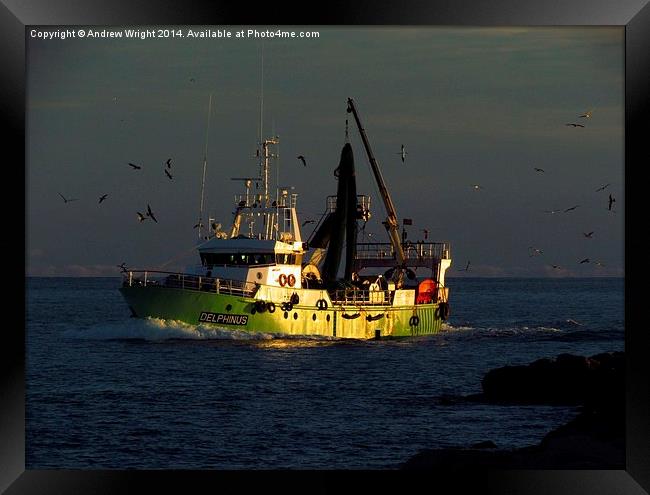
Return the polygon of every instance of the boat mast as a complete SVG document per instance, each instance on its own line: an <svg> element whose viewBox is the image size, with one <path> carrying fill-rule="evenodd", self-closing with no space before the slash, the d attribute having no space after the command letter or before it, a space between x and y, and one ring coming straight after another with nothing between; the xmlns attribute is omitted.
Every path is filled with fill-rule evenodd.
<svg viewBox="0 0 650 495"><path fill-rule="evenodd" d="M373 154L367 137L354 103L352 99L348 98L348 105L347 112L353 114L361 136L370 164L387 212L387 218L384 224L388 232L392 246L396 254L398 264L401 268L405 266L405 256L402 248L398 225L398 219L394 205L384 182L378 163Z"/></svg>
<svg viewBox="0 0 650 495"><path fill-rule="evenodd" d="M203 169L201 188L200 210L199 214L198 223L198 238L202 240L202 219L204 203L204 191L207 162L208 142L210 122L211 113L212 97L212 93L210 93L209 102L205 144L204 154Z"/></svg>

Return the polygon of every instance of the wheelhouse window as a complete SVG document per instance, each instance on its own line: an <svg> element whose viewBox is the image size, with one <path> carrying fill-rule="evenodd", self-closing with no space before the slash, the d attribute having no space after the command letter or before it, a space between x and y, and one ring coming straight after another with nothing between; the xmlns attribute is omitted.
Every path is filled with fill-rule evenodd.
<svg viewBox="0 0 650 495"><path fill-rule="evenodd" d="M296 260L297 258L295 254L280 253L276 253L275 256L275 260L277 264L296 264Z"/></svg>
<svg viewBox="0 0 650 495"><path fill-rule="evenodd" d="M200 256L203 265L208 267L217 266L239 266L262 265L270 265L275 263L275 253L202 253Z"/></svg>

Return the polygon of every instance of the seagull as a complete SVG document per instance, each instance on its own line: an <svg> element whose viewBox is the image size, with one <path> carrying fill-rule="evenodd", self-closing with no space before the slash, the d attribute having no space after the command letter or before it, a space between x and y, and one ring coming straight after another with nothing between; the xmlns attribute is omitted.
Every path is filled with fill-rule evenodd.
<svg viewBox="0 0 650 495"><path fill-rule="evenodd" d="M102 195L99 199L99 203L101 203L107 198L108 194L106 194Z"/></svg>
<svg viewBox="0 0 650 495"><path fill-rule="evenodd" d="M482 189L482 186L478 185L479 184L475 184L471 187L473 187L475 191L476 190Z"/></svg>
<svg viewBox="0 0 650 495"><path fill-rule="evenodd" d="M302 224L303 228L306 224L315 223L315 220L309 219L310 220L305 220Z"/></svg>
<svg viewBox="0 0 650 495"><path fill-rule="evenodd" d="M553 265L555 264L551 265L553 269L561 269L562 267L558 265Z"/></svg>
<svg viewBox="0 0 650 495"><path fill-rule="evenodd" d="M585 233L583 232L584 237L587 238L593 238L593 236L594 232L592 231L588 233Z"/></svg>
<svg viewBox="0 0 650 495"><path fill-rule="evenodd" d="M166 169L164 169L164 171L167 176L171 181L173 178L169 171Z"/></svg>
<svg viewBox="0 0 650 495"><path fill-rule="evenodd" d="M122 272L127 272L127 269L126 264L124 261L121 265L117 265L117 267L121 269Z"/></svg>
<svg viewBox="0 0 650 495"><path fill-rule="evenodd" d="M304 156L302 155L300 155L296 157L298 158L298 159L302 161L303 164L306 168L306 161Z"/></svg>
<svg viewBox="0 0 650 495"><path fill-rule="evenodd" d="M146 216L147 216L151 218L157 223L158 223L157 220L154 215L148 203L147 208L147 212Z"/></svg>
<svg viewBox="0 0 650 495"><path fill-rule="evenodd" d="M531 253L529 253L529 257L531 257L539 255L543 253L543 251L537 248L530 246L528 249L533 252Z"/></svg>
<svg viewBox="0 0 650 495"><path fill-rule="evenodd" d="M610 194L609 195L609 203L608 208L611 212L612 208L612 204L616 201L614 197Z"/></svg>
<svg viewBox="0 0 650 495"><path fill-rule="evenodd" d="M592 114L592 110L590 110L585 113L586 114L580 115L580 118L591 118Z"/></svg>
<svg viewBox="0 0 650 495"><path fill-rule="evenodd" d="M171 170L171 160L173 159L169 158L166 162L167 168L170 168Z"/></svg>
<svg viewBox="0 0 650 495"><path fill-rule="evenodd" d="M595 190L597 192L601 191L608 187L610 185L609 183Z"/></svg>
<svg viewBox="0 0 650 495"><path fill-rule="evenodd" d="M146 216L139 212L137 212L138 218L141 223L147 219Z"/></svg>
<svg viewBox="0 0 650 495"><path fill-rule="evenodd" d="M603 263L600 261L596 261L596 265L599 266L605 266L604 263Z"/></svg>
<svg viewBox="0 0 650 495"><path fill-rule="evenodd" d="M464 269L460 269L457 271L469 271L470 261L468 261L466 266Z"/></svg>
<svg viewBox="0 0 650 495"><path fill-rule="evenodd" d="M136 169L141 169L142 167L140 166L129 162L129 164L133 169L138 170Z"/></svg>
<svg viewBox="0 0 650 495"><path fill-rule="evenodd" d="M535 167L534 169L536 172L540 172L544 173L545 172L544 169Z"/></svg>
<svg viewBox="0 0 650 495"><path fill-rule="evenodd" d="M556 213L561 212L561 210L544 210L545 213L555 214Z"/></svg>
<svg viewBox="0 0 650 495"><path fill-rule="evenodd" d="M573 123L567 123L566 126L580 127L584 128L585 126L581 124Z"/></svg>
<svg viewBox="0 0 650 495"><path fill-rule="evenodd" d="M64 203L67 203L72 201L76 201L78 200L77 198L73 198L67 199L60 193L58 193L62 198L64 201Z"/></svg>
<svg viewBox="0 0 650 495"><path fill-rule="evenodd" d="M582 264L585 263L589 263L590 261L590 259L588 258L586 258L582 260L578 263Z"/></svg>
<svg viewBox="0 0 650 495"><path fill-rule="evenodd" d="M405 162L405 158L406 154L408 154L405 150L405 148L403 144L401 146L401 151L398 153L396 154L401 155L401 159L403 163Z"/></svg>
<svg viewBox="0 0 650 495"><path fill-rule="evenodd" d="M576 205L574 206L573 206L564 210L564 212L568 212L574 210L581 205Z"/></svg>
<svg viewBox="0 0 650 495"><path fill-rule="evenodd" d="M193 83L195 82L195 80L193 77L188 80Z"/></svg>

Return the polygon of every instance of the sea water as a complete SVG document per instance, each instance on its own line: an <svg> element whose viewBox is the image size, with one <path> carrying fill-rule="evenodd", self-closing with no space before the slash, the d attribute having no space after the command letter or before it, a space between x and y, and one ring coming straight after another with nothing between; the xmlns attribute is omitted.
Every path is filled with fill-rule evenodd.
<svg viewBox="0 0 650 495"><path fill-rule="evenodd" d="M585 355L624 350L624 280L619 278L551 279L449 278L451 315L439 335L390 340L366 341L318 337L287 338L269 334L255 335L157 319L134 319L118 291L119 278L28 278L27 282L26 349L26 469L393 469L424 448L465 447L489 439L502 449L536 445L548 432L576 416L577 407L490 405L456 399L481 392L481 379L488 370L505 365L519 365L565 353Z"/></svg>

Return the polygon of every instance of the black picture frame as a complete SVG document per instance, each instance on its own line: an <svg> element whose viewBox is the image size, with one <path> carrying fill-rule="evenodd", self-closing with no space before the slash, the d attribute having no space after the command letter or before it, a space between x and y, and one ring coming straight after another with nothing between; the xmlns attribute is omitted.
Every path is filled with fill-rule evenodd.
<svg viewBox="0 0 650 495"><path fill-rule="evenodd" d="M385 2L333 2L323 5L272 4L255 6L219 1L175 2L171 0L114 0L109 3L96 0L35 0L28 2L4 0L0 7L0 55L3 69L0 78L0 98L6 123L5 138L5 156L13 156L10 168L19 172L11 179L13 184L24 184L26 206L26 173L14 164L25 160L26 27L44 25L146 25L150 24L251 25L307 25L588 26L625 26L625 165L626 245L625 300L627 372L626 471L507 471L459 474L455 473L365 472L334 476L327 472L304 472L114 471L25 470L25 325L19 314L17 324L6 324L2 335L0 398L0 489L8 494L27 493L127 493L155 488L198 491L237 491L255 486L305 493L325 493L350 487L350 477L364 483L363 491L399 490L409 492L423 482L426 490L437 491L443 481L451 490L460 491L469 483L486 493L529 493L578 494L646 493L650 489L649 396L646 328L632 315L638 314L643 293L631 289L642 274L626 268L636 266L630 243L634 238L633 207L640 183L631 179L648 161L648 152L644 145L650 83L650 7L647 0L567 0L555 3L511 0L449 0ZM14 232L25 232L18 219L16 227L3 243L5 249L25 251L25 234L21 237ZM10 291L17 300L8 304L8 308L25 307L25 290L11 286ZM15 211L15 200L3 195L3 212ZM26 280L24 276L9 274L14 280Z"/></svg>

